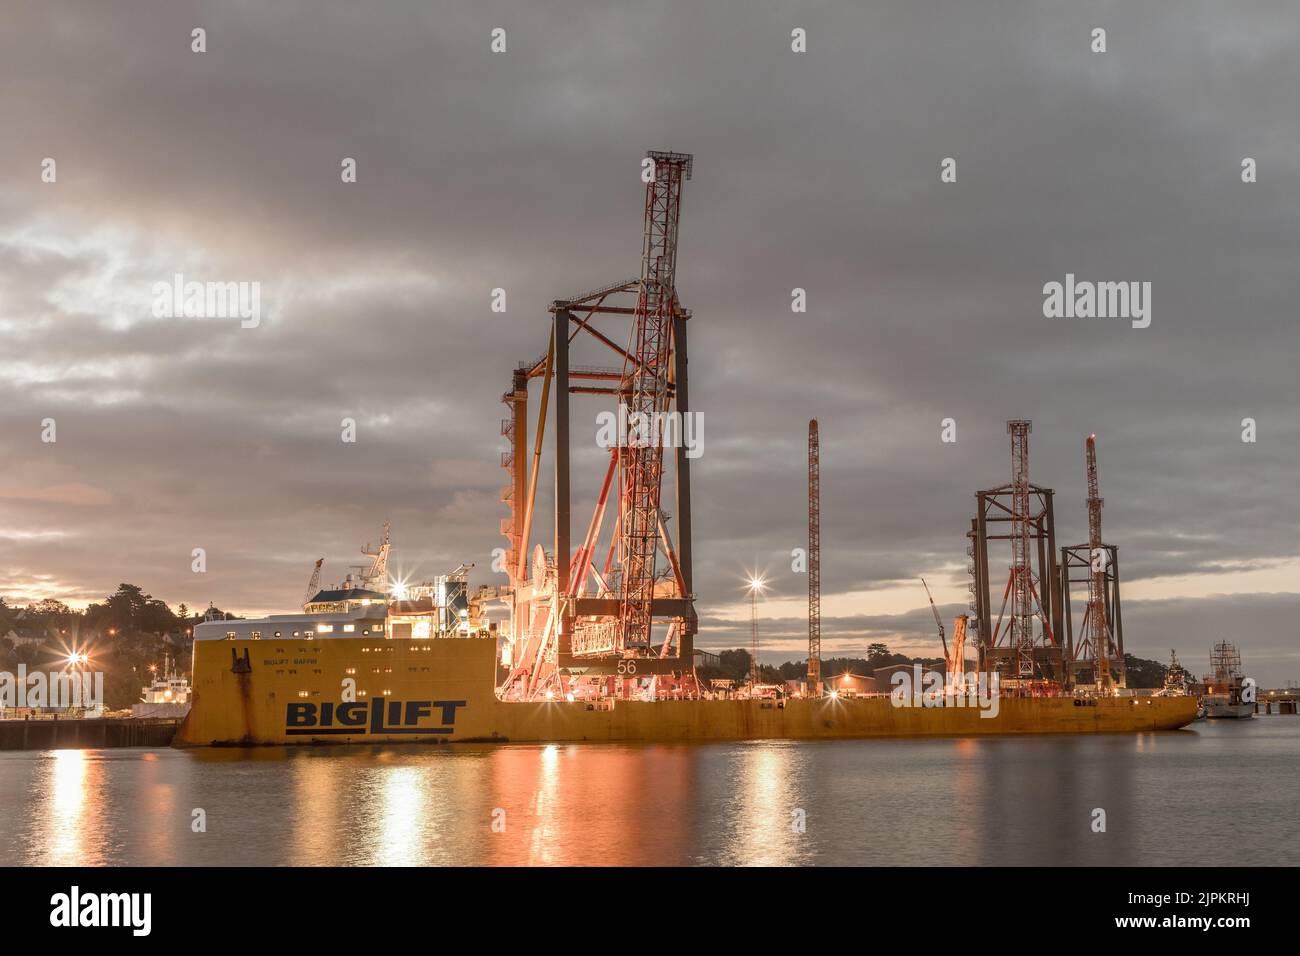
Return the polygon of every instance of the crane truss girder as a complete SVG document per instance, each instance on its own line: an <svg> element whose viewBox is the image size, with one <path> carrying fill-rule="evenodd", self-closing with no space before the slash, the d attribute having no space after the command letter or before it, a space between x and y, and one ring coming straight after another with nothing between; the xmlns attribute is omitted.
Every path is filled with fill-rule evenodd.
<svg viewBox="0 0 1300 956"><path fill-rule="evenodd" d="M641 274L638 285L636 311L621 386L630 419L650 420L668 407L669 362L676 302L675 285L678 227L683 180L690 176L691 158L683 154L651 152L653 175L646 184ZM655 562L659 544L660 501L664 450L660 439L647 442L625 442L620 450L621 464L620 524L623 567L617 650L649 650L652 646L652 611L655 583Z"/></svg>
<svg viewBox="0 0 1300 956"><path fill-rule="evenodd" d="M981 671L1008 664L1011 677L1024 679L1028 669L1034 677L1057 679L1063 664L1064 650L1060 643L1061 623L1057 587L1058 575L1052 490L1028 482L1027 426L1019 437L1011 426L1029 423L1008 423L1012 434L1013 482L976 492L977 510L970 529L973 623ZM990 562L989 541L1011 541L1011 562L1007 567L999 617L995 622L992 590L994 570ZM1010 626L1003 627L1003 615L1010 604Z"/></svg>
<svg viewBox="0 0 1300 956"><path fill-rule="evenodd" d="M1077 584L1091 588L1093 581L1093 549L1090 543L1062 547L1060 551L1060 582L1058 606L1062 609L1066 647L1067 680L1075 684L1087 673L1095 684L1096 676L1095 654L1091 643L1094 639L1088 626L1090 614L1089 604L1085 602L1076 640L1072 590ZM1127 686L1120 588L1120 577L1117 546L1101 543L1100 550L1106 555L1104 571L1104 601L1109 667L1119 688Z"/></svg>
<svg viewBox="0 0 1300 956"><path fill-rule="evenodd" d="M623 433L610 463L610 475L617 473L613 526L603 567L595 559L605 501L602 491L585 541L571 540L570 437L570 396L612 395L627 407L620 424L646 420L635 413L688 415L686 328L691 313L681 307L674 285L681 182L691 175L689 155L652 152L656 175L647 185L641 275L551 304L551 344L546 357L519 366L507 400L515 414L509 427L512 491L503 497L523 512L502 523L513 553L521 556L516 584L524 583L522 556L528 554L538 460L534 459L532 481L525 481L527 381L543 378L543 400L550 389L555 463L555 542L552 587L527 599L551 607L545 614L516 598L516 620L526 621L528 657L510 683L527 697L562 686L570 674L619 676L677 674L684 689L692 680L693 636L699 626L693 604L689 457L682 442L670 454L675 482L675 537L669 534L660 501L666 473L663 443L634 443ZM620 356L622 369L570 362L571 348L580 338ZM609 323L625 322L633 317L625 348L618 345ZM667 559L660 572L656 559L660 550Z"/></svg>

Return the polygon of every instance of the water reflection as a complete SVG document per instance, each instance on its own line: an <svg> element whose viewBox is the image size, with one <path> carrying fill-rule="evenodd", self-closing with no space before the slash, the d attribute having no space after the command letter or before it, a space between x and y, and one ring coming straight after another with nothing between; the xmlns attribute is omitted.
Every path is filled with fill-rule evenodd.
<svg viewBox="0 0 1300 956"><path fill-rule="evenodd" d="M1210 864L1246 858L1258 863L1300 864L1300 824L1288 803L1300 782L1300 721L1280 716L1241 727L1212 726L1196 732L1126 736L688 745L419 746L182 751L115 750L0 753L0 839L15 863L54 865L677 865ZM1095 807L1107 811L1106 833L1091 827ZM206 832L191 828L195 808L206 814ZM1251 777L1268 785L1242 786Z"/></svg>
<svg viewBox="0 0 1300 956"><path fill-rule="evenodd" d="M978 751L978 741L968 738L952 742L953 754L952 795L948 816L952 823L951 831L942 842L949 852L941 856L941 861L955 865L971 865L979 860L982 829L971 816L982 800L984 777L980 771L981 763Z"/></svg>
<svg viewBox="0 0 1300 956"><path fill-rule="evenodd" d="M514 865L638 865L652 860L685 861L690 819L682 810L691 804L691 748L564 745L560 746L497 748L484 757L490 782L489 808L484 811L480 823L489 833L483 862ZM500 810L505 829L491 830L491 812Z"/></svg>
<svg viewBox="0 0 1300 956"><path fill-rule="evenodd" d="M87 817L86 806L93 782L90 778L88 757L86 751L62 750L53 752L46 764L46 776L41 788L49 794L45 809L43 829L38 831L37 837L46 847L48 865L92 865L97 861L87 857L82 839L91 822Z"/></svg>
<svg viewBox="0 0 1300 956"><path fill-rule="evenodd" d="M330 760L303 759L292 762L292 798L295 809L292 819L291 837L288 849L288 859L292 865L313 865L324 859L341 859L337 844L341 824L339 806L344 788L340 786L339 768Z"/></svg>
<svg viewBox="0 0 1300 956"><path fill-rule="evenodd" d="M421 830L421 816L425 796L419 769L412 767L389 767L384 770L383 799L381 807L382 825L380 833L378 862L384 865L414 866L422 863Z"/></svg>
<svg viewBox="0 0 1300 956"><path fill-rule="evenodd" d="M789 865L799 861L801 837L806 834L808 808L803 805L792 765L798 752L798 745L777 746L758 744L742 748L735 763L734 778L738 800L735 811L725 823L732 832L726 852L726 862L736 865Z"/></svg>

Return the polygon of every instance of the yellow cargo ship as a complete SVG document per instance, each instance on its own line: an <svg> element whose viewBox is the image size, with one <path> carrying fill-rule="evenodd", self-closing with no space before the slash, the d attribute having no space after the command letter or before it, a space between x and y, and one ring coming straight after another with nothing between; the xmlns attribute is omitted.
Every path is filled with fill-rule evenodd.
<svg viewBox="0 0 1300 956"><path fill-rule="evenodd" d="M702 423L688 402L687 319L675 292L676 237L681 183L691 175L691 155L655 150L646 195L641 276L550 305L553 322L544 358L514 368L501 433L510 445L501 460L511 482L501 493L510 515L503 523L505 587L483 587L470 599L465 584L468 564L436 582L411 588L387 576L388 531L362 578L308 598L302 613L249 621L210 621L195 628L192 708L176 739L179 745L431 742L693 741L1156 731L1180 728L1196 718L1194 698L967 695L967 680L925 694L847 698L833 694L785 697L705 692L696 678L693 641L697 626L691 557L690 462L701 451ZM616 396L619 413L607 411L596 444L610 454L585 538L573 540L570 469L570 394ZM554 549L550 555L539 543L529 556L545 437L554 448ZM570 362L570 343L584 330L625 356L622 370ZM635 316L626 353L591 324L594 316ZM818 468L816 421L811 421L809 450L810 554L820 534L813 507ZM497 636L483 609L494 600L509 608L511 621ZM529 381L542 383L529 469ZM673 517L660 510L666 459L672 470ZM1027 481L1027 422L1019 422L1022 448L1018 481ZM545 436L552 384L554 436ZM602 565L602 527L614 526ZM960 639L952 659L965 667ZM319 560L309 590L319 582Z"/></svg>
<svg viewBox="0 0 1300 956"><path fill-rule="evenodd" d="M1120 697L1089 700L1068 697L998 698L996 706L898 706L888 697L844 699L838 697L669 700L564 699L518 702L499 699L496 688L498 647L493 636L421 637L378 603L345 613L275 616L256 621L212 621L195 627L192 708L176 736L176 746L450 742L708 741L762 739L818 739L921 736L1141 732L1178 729L1196 719L1196 699L1189 697Z"/></svg>

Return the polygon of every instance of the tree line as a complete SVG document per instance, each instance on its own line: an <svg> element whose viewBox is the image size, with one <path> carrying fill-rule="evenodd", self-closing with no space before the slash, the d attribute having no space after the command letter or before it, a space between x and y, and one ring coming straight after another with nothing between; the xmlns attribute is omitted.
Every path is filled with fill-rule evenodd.
<svg viewBox="0 0 1300 956"><path fill-rule="evenodd" d="M196 614L183 603L172 609L166 602L155 598L136 585L123 583L101 602L91 603L83 610L75 610L62 601L50 598L21 607L11 605L0 595L0 670L16 674L20 663L30 672L58 670L77 665L69 661L70 654L86 653L85 669L104 672L106 708L124 710L140 699L142 688L152 680L151 665L161 673L165 658L170 655L178 672L187 673L190 664L193 626L205 619L232 619L236 616L212 606Z"/></svg>

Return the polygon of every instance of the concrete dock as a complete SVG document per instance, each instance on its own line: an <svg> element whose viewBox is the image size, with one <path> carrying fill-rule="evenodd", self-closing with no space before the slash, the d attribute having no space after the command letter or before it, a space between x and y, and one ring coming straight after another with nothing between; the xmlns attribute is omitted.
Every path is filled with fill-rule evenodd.
<svg viewBox="0 0 1300 956"><path fill-rule="evenodd" d="M0 720L0 750L93 749L127 747L164 747L169 745L180 723L179 719L127 718L88 718L84 719L42 719Z"/></svg>

